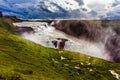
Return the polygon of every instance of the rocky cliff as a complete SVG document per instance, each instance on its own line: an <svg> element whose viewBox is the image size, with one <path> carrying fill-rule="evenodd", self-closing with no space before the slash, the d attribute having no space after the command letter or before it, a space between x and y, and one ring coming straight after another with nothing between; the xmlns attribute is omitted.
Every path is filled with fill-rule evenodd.
<svg viewBox="0 0 120 80"><path fill-rule="evenodd" d="M111 60L118 62L120 62L120 48L119 50L120 44L120 37L119 32L120 34L120 29L117 21L97 21L81 20L62 20L60 21L55 21L55 28L62 31L79 39L80 40L84 40L89 42L90 43L100 44L98 43L102 44L104 47L105 53L109 52L107 53L111 56ZM95 47L101 46L99 45ZM85 43L84 45L86 45Z"/></svg>

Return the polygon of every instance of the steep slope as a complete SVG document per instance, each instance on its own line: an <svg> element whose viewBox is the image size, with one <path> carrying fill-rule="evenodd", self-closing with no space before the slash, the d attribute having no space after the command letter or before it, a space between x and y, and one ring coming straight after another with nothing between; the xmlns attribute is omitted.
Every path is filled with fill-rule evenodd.
<svg viewBox="0 0 120 80"><path fill-rule="evenodd" d="M120 69L120 64L115 63L102 60L97 58L91 57L84 55L78 53L60 50L47 48L34 43L21 38L11 33L9 33L8 38L4 39L3 38L6 32L5 23L3 25L3 19L0 19L0 61L0 79L3 80L45 80L97 80L95 79L104 80L115 80L119 79Z"/></svg>

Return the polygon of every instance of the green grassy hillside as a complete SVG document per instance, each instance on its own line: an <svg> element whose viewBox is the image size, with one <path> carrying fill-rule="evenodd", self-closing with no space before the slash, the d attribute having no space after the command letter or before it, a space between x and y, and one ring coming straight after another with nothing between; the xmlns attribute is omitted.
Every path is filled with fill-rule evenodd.
<svg viewBox="0 0 120 80"><path fill-rule="evenodd" d="M10 32L8 36L5 40L4 37L7 31L7 26L3 21L3 19L0 19L0 80L116 80L115 76L111 74L109 70L113 70L117 73L120 74L120 64L106 61L104 60L88 56L78 53L67 51L58 50L54 49L47 48L29 41L21 38L15 35Z"/></svg>

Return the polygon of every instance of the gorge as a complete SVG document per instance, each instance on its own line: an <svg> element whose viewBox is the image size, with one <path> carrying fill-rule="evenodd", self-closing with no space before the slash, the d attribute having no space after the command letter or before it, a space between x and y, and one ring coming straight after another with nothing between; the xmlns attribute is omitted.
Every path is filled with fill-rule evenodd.
<svg viewBox="0 0 120 80"><path fill-rule="evenodd" d="M21 28L25 27L30 29L27 29L31 31L32 32L26 31L19 35L24 38L39 44L47 47L59 49L64 49L66 50L78 52L95 57L101 58L110 61L114 61L119 62L119 56L116 55L119 55L119 49L118 51L119 45L113 45L111 41L112 39L114 44L114 42L119 44L119 37L116 33L115 29L119 30L117 29L120 29L115 27L112 28L107 26L107 27L101 25L101 21L89 21L71 20L66 20L56 21L58 20L51 22L51 25L50 25L46 22L22 22L14 23L14 25L20 28ZM118 52L115 53L116 50L117 49ZM115 49L113 48L117 48Z"/></svg>

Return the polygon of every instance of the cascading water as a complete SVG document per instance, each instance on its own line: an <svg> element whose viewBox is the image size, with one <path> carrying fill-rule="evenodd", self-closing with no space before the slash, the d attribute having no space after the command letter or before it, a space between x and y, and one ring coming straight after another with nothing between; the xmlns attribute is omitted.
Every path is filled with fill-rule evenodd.
<svg viewBox="0 0 120 80"><path fill-rule="evenodd" d="M60 41L60 40L57 39L59 38L65 39L69 40L65 42L65 44L64 49L67 50L78 52L88 55L100 58L107 60L110 60L110 58L105 49L104 45L101 43L95 43L89 42L85 40L76 38L72 36L66 34L61 31L57 30L52 26L49 26L47 23L43 22L22 22L18 23L14 23L15 26L20 27L30 27L34 29L34 33L30 34L26 32L24 33L22 33L21 37L29 40L44 46L52 48L58 48L58 44L57 46L54 45L52 41L57 41L59 45Z"/></svg>

